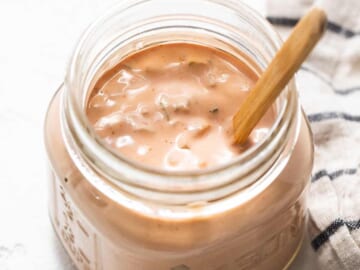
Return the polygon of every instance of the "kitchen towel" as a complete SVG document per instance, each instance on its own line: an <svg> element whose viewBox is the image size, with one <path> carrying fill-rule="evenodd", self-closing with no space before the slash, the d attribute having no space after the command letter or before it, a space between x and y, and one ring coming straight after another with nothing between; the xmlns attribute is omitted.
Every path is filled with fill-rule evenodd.
<svg viewBox="0 0 360 270"><path fill-rule="evenodd" d="M318 258L321 269L332 270L360 270L360 113L360 0L267 0L267 17L285 39L302 15L313 6L319 6L327 12L329 22L326 33L323 39L297 74L297 83L302 105L310 121L314 137L315 147L315 162L310 190L309 204L311 245Z"/></svg>

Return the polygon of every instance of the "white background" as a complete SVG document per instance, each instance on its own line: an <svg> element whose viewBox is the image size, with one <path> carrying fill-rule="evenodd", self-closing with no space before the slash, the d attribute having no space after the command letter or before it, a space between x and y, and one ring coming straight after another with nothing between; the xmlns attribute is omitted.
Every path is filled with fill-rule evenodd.
<svg viewBox="0 0 360 270"><path fill-rule="evenodd" d="M71 51L84 28L97 16L117 1L113 0L50 0L0 0L0 216L0 270L7 270L36 270L73 270L71 263L53 232L48 218L47 201L46 157L43 142L43 122L48 102L63 79ZM304 248L291 270L315 270L310 248ZM247 1L262 13L265 9L263 0Z"/></svg>

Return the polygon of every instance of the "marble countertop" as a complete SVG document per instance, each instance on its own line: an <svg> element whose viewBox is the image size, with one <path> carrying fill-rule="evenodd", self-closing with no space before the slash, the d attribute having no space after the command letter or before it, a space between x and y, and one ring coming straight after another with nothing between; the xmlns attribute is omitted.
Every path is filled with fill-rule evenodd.
<svg viewBox="0 0 360 270"><path fill-rule="evenodd" d="M117 1L113 0L80 0L64 1L24 0L1 0L0 5L0 137L0 214L0 269L7 270L28 269L45 270L74 270L73 266L53 232L48 216L47 201L46 157L43 145L43 121L48 102L63 79L70 53L81 33L92 20ZM307 243L290 270L316 270L313 255ZM261 12L265 11L263 0L257 0L250 3Z"/></svg>

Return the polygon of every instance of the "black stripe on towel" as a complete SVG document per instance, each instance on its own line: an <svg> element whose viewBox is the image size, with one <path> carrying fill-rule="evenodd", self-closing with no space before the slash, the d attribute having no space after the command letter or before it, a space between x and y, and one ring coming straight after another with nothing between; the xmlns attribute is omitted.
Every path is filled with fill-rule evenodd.
<svg viewBox="0 0 360 270"><path fill-rule="evenodd" d="M333 180L343 175L352 175L357 173L357 168L348 168L346 169L338 170L331 173L330 173L325 170L321 170L315 173L312 178L312 182L314 182L325 176L329 177L330 180Z"/></svg>
<svg viewBox="0 0 360 270"><path fill-rule="evenodd" d="M356 221L355 220L353 221L346 221L345 223L349 230L351 231L355 230L360 229L360 220Z"/></svg>
<svg viewBox="0 0 360 270"><path fill-rule="evenodd" d="M341 88L336 88L332 82L317 72L305 66L302 66L301 69L302 70L311 74L317 78L322 81L330 87L331 87L335 94L342 95L347 95L360 91L360 86L351 87L347 88L339 89Z"/></svg>
<svg viewBox="0 0 360 270"><path fill-rule="evenodd" d="M314 122L319 122L327 120L338 119L342 119L348 121L356 122L360 122L360 116L356 116L352 115L342 112L323 112L321 113L309 114L308 117L309 121L313 123Z"/></svg>
<svg viewBox="0 0 360 270"><path fill-rule="evenodd" d="M336 33L345 36L346 38L350 38L354 36L359 35L360 33L344 27L336 23L332 22L328 22L327 27L328 30L334 33ZM274 25L292 27L296 25L299 20L299 18L280 17L268 16L267 19L270 23Z"/></svg>
<svg viewBox="0 0 360 270"><path fill-rule="evenodd" d="M346 221L342 219L338 218L333 222L322 232L312 240L311 244L315 251L319 249L323 244L327 242L332 235L336 233L336 231L343 226L347 226L347 228L351 231L355 230L360 229L360 220L356 221Z"/></svg>

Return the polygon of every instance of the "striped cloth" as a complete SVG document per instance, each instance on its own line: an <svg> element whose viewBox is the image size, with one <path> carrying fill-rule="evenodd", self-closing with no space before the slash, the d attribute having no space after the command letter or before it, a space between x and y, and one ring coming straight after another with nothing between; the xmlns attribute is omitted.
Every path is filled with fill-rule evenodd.
<svg viewBox="0 0 360 270"><path fill-rule="evenodd" d="M309 199L311 244L318 257L321 269L332 270L360 270L360 264L360 107L360 0L267 0L267 19L274 25L285 38L299 19L311 6L316 5L321 7L327 12L329 20L327 31L323 39L296 76L302 105L309 118L314 135L315 147L315 162Z"/></svg>

